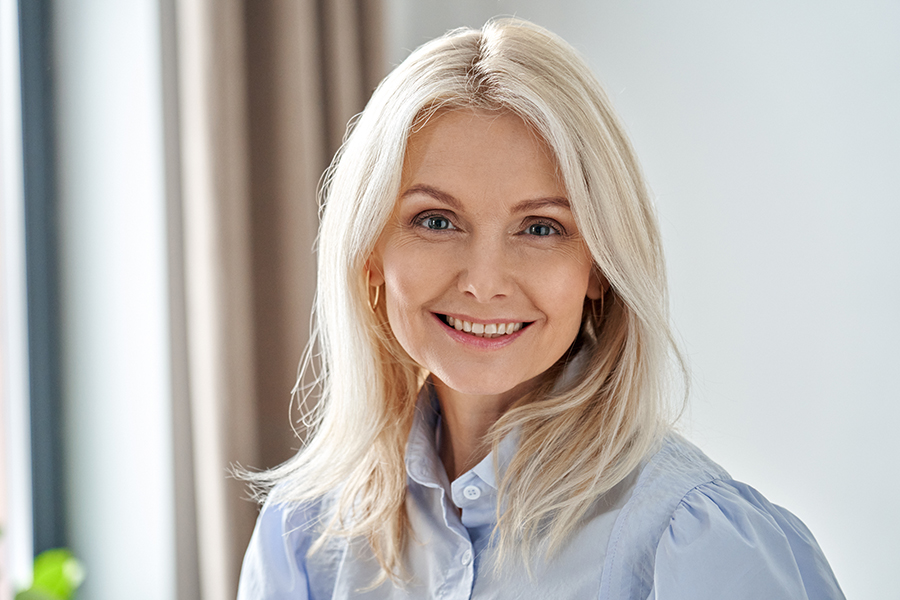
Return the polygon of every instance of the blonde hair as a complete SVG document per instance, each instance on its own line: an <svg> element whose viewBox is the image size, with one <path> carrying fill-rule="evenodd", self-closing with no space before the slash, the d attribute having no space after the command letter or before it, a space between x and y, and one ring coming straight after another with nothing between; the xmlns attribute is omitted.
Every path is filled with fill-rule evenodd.
<svg viewBox="0 0 900 600"><path fill-rule="evenodd" d="M511 408L493 427L490 441L495 449L501 438L517 430L520 444L500 483L497 534L500 562L517 555L528 563L539 546L550 554L560 547L595 500L623 479L656 446L668 424L665 405L672 356L683 366L669 327L664 263L655 215L637 160L606 95L584 62L568 44L544 29L519 19L490 20L481 30L457 29L417 49L380 84L363 113L351 124L346 141L323 179L314 338L303 365L310 370L314 346L318 353L320 397L309 417L311 434L304 448L284 465L253 477L261 492L276 484L270 500L298 502L334 497L319 543L337 537L367 539L386 576L400 582L404 575L403 552L407 537L405 447L425 373L407 356L390 331L382 304L375 313L368 308L365 265L398 197L407 140L412 129L437 110L468 107L510 111L529 123L554 151L576 222L596 265L609 287L601 301L586 301L582 330L576 343L584 356L570 385L562 386L552 379Z"/></svg>

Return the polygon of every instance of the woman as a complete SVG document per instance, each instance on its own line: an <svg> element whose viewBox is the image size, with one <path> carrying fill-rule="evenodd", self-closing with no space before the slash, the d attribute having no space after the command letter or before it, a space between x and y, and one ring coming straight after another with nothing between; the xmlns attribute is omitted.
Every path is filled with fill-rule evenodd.
<svg viewBox="0 0 900 600"><path fill-rule="evenodd" d="M843 598L815 539L798 519L738 481L669 429L670 372L681 364L668 323L665 272L655 215L637 161L608 100L582 60L560 38L521 20L497 20L478 30L457 30L418 49L381 84L350 133L325 181L319 251L316 345L321 357L321 392L308 443L291 461L255 479L268 495L244 561L239 598L253 598Z"/></svg>

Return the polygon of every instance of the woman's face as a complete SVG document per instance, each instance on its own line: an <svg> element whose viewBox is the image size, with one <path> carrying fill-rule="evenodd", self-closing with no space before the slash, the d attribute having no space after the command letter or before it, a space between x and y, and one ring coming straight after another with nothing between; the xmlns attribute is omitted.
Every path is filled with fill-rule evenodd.
<svg viewBox="0 0 900 600"><path fill-rule="evenodd" d="M587 250L578 231L551 150L521 118L509 113L469 109L438 113L410 137L396 207L369 261L373 285L385 284L384 294L389 323L400 344L413 359L449 388L464 394L485 395L519 394L563 355L579 332L585 296L598 299L600 290Z"/></svg>

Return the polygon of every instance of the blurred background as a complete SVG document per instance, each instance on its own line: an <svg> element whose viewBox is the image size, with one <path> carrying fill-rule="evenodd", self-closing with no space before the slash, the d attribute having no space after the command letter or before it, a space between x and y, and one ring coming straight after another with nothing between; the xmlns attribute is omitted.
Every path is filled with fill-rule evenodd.
<svg viewBox="0 0 900 600"><path fill-rule="evenodd" d="M290 425L291 391L307 335L314 282L315 191L320 175L377 82L415 47L455 26L478 26L495 14L522 16L553 30L580 50L606 87L629 131L656 197L668 255L674 320L693 371L691 402L679 428L736 476L794 512L813 529L849 598L896 599L900 439L900 316L900 110L900 5L892 0L715 2L707 1L540 0L0 0L0 502L0 600L29 585L33 556L47 548L70 547L87 570L79 599L233 599L240 563L257 512L243 485L228 474L231 464L261 469L280 463L300 445Z"/></svg>

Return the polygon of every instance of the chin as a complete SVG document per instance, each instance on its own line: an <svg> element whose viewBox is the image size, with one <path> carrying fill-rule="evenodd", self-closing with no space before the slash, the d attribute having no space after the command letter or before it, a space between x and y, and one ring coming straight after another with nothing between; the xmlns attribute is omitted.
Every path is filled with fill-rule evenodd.
<svg viewBox="0 0 900 600"><path fill-rule="evenodd" d="M500 381L494 380L489 383L485 383L489 376L479 374L465 377L442 376L436 373L435 375L444 385L458 393L473 396L498 396L507 394L521 386L524 382L518 380L514 381Z"/></svg>
<svg viewBox="0 0 900 600"><path fill-rule="evenodd" d="M516 387L503 387L499 386L495 387L488 387L456 386L448 385L448 387L459 393L471 396L501 396L509 393Z"/></svg>

